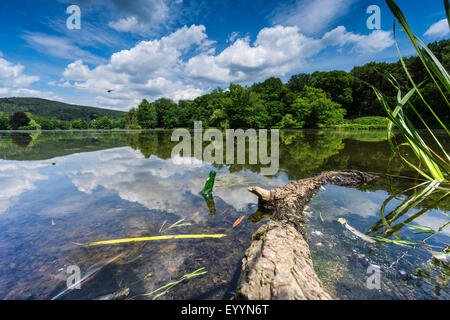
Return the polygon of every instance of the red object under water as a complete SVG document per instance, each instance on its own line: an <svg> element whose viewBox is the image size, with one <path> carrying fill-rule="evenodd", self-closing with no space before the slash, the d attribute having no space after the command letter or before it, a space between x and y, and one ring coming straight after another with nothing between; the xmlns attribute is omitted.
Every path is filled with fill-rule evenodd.
<svg viewBox="0 0 450 320"><path fill-rule="evenodd" d="M242 216L240 217L234 222L233 227L234 228L242 222L245 217L246 216Z"/></svg>

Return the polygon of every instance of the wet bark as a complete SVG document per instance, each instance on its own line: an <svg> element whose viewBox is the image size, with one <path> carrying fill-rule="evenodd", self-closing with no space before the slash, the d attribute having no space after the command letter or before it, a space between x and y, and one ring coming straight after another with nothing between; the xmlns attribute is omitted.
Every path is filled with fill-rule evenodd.
<svg viewBox="0 0 450 320"><path fill-rule="evenodd" d="M242 271L238 283L238 288L236 294L236 299L257 299L261 300L280 299L286 300L297 299L333 299L324 289L314 270L306 235L303 226L306 221L303 211L305 206L322 186L329 184L344 186L355 186L367 183L373 180L377 176L358 171L329 171L310 178L303 179L292 182L283 187L270 190L266 190L259 187L249 187L249 191L257 195L259 199L259 206L258 211L264 215L269 215L272 221L260 227L252 237L252 242L242 262Z"/></svg>

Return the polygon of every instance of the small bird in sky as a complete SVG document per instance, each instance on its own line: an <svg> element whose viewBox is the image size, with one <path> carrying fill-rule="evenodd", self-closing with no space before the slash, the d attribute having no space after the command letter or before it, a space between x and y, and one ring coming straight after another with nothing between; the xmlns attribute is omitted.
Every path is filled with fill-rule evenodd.
<svg viewBox="0 0 450 320"><path fill-rule="evenodd" d="M107 92L110 93L114 91L115 90L109 89L108 88Z"/></svg>

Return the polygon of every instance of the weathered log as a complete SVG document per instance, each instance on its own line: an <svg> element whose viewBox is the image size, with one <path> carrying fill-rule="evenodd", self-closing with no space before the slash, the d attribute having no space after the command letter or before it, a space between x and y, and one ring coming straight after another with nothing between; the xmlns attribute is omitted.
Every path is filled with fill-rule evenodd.
<svg viewBox="0 0 450 320"><path fill-rule="evenodd" d="M292 182L281 188L268 190L258 187L249 187L249 191L257 195L259 199L259 206L258 211L270 215L272 221L260 227L252 237L252 243L245 253L242 263L242 271L238 283L236 294L237 299L265 300L276 299L290 300L295 299L333 299L324 289L314 270L306 235L302 226L306 221L303 211L305 206L323 185L330 184L345 186L354 186L367 183L377 177L360 171L329 171L313 177Z"/></svg>
<svg viewBox="0 0 450 320"><path fill-rule="evenodd" d="M362 172L353 170L351 171L332 171L324 172L314 177L294 181L281 188L276 188L269 191L259 187L251 187L247 190L257 195L259 199L258 204L258 210L269 214L273 220L285 222L293 224L302 234L306 236L303 230L303 225L306 221L303 212L304 207L311 199L318 190L326 184L330 184L342 186L354 186L364 184L374 179L377 176Z"/></svg>
<svg viewBox="0 0 450 320"><path fill-rule="evenodd" d="M242 264L242 269L237 290L236 299L262 300L313 300L317 299L326 300L333 299L323 288L321 282L315 273L308 245L304 237L291 225L276 221L272 221L260 227L253 237L252 242L244 257Z"/></svg>

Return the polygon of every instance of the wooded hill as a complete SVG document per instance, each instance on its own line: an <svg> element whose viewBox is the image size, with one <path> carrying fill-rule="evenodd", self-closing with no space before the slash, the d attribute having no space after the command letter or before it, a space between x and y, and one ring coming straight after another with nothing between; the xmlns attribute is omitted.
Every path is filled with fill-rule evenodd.
<svg viewBox="0 0 450 320"><path fill-rule="evenodd" d="M34 115L47 118L56 118L60 120L70 121L77 119L88 121L106 116L111 119L118 119L124 116L125 112L107 109L77 105L68 104L60 102L37 98L0 98L0 112L3 112L9 115L19 111L28 112Z"/></svg>

